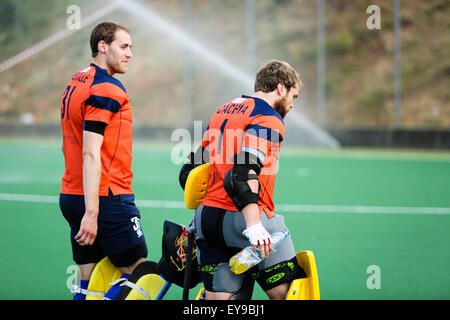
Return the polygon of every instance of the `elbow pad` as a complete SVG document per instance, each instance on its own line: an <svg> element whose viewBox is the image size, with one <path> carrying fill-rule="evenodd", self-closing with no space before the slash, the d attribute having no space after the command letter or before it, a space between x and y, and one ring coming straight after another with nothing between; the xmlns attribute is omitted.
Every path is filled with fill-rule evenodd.
<svg viewBox="0 0 450 320"><path fill-rule="evenodd" d="M185 189L185 185L190 172L195 168L198 166L209 162L209 151L205 148L200 146L195 153L191 152L188 158L188 162L184 164L183 165L180 171L179 176L179 183L183 190Z"/></svg>
<svg viewBox="0 0 450 320"><path fill-rule="evenodd" d="M258 157L251 153L244 151L237 154L234 157L235 168L237 166L242 166L246 168L250 171L250 170L254 170L255 171L257 175L259 175L263 166L262 160L258 158Z"/></svg>
<svg viewBox="0 0 450 320"><path fill-rule="evenodd" d="M258 203L259 194L260 186L258 181L258 193L253 193L247 181L253 179L259 180L257 174L249 174L250 169L244 165L236 165L228 171L224 179L224 188L228 195L232 200L238 210L241 211L246 206L251 203Z"/></svg>

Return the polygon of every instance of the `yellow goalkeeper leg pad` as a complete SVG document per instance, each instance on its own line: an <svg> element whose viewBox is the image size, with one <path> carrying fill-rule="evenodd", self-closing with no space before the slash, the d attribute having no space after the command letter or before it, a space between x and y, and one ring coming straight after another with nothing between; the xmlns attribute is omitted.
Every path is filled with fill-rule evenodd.
<svg viewBox="0 0 450 320"><path fill-rule="evenodd" d="M107 257L105 257L99 262L95 266L91 275L88 287L88 293L86 296L86 300L102 300L103 296L110 288L110 283L120 278L121 274L119 268L115 267ZM92 292L92 295L88 294Z"/></svg>
<svg viewBox="0 0 450 320"><path fill-rule="evenodd" d="M318 277L315 259L313 252L304 250L296 254L298 264L303 268L307 276L306 278L296 279L291 284L287 295L286 300L320 300L320 294Z"/></svg>
<svg viewBox="0 0 450 320"><path fill-rule="evenodd" d="M161 300L164 295L167 291L171 284L159 275L155 274L148 274L141 277L136 283L137 288L133 288L125 299L126 300Z"/></svg>
<svg viewBox="0 0 450 320"><path fill-rule="evenodd" d="M205 289L203 285L198 292L196 296L195 300L204 300L204 296L205 292L204 293Z"/></svg>

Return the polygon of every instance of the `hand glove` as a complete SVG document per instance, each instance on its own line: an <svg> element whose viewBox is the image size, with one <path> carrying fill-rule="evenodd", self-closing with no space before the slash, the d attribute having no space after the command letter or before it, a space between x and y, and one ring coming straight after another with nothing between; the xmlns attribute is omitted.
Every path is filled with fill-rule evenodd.
<svg viewBox="0 0 450 320"><path fill-rule="evenodd" d="M259 223L251 226L244 230L243 233L247 238L249 238L251 244L256 246L267 245L272 242L271 236L263 226L261 222Z"/></svg>

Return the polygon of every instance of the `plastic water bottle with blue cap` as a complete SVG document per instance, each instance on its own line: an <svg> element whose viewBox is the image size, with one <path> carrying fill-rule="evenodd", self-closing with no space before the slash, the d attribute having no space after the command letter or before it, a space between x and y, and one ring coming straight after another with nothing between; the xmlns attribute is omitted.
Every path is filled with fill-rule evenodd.
<svg viewBox="0 0 450 320"><path fill-rule="evenodd" d="M263 259L261 256L259 248L256 249L256 252L253 252L253 247L250 245L242 250L232 257L230 258L229 263L232 272L236 274L241 274L256 265L263 261ZM270 235L272 239L273 244L273 248L272 252L275 252L284 239L286 239L290 233L286 230L282 232L277 232Z"/></svg>

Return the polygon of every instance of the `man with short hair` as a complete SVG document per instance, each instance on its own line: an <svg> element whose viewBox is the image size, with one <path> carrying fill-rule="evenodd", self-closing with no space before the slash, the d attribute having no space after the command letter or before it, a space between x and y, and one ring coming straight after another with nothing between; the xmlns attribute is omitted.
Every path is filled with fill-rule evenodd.
<svg viewBox="0 0 450 320"><path fill-rule="evenodd" d="M80 287L86 290L92 272L97 262L106 256L123 273L122 277L127 278L139 264L144 261L148 253L142 229L139 221L140 213L134 202L134 195L131 186L133 174L131 169L132 157L132 111L128 95L123 84L112 75L126 73L129 60L132 56L131 49L132 45L128 27L114 22L104 22L97 25L92 31L90 41L93 60L89 67L75 74L64 91L61 101L61 120L63 139L63 151L65 159L65 167L60 194L60 208L70 226L73 257L80 270ZM118 292L117 288L105 295L106 299L113 299ZM79 292L74 299L85 299L85 294Z"/></svg>
<svg viewBox="0 0 450 320"><path fill-rule="evenodd" d="M295 251L290 236L282 242L276 252L271 252L273 245L270 234L287 230L282 216L274 213L273 193L280 147L285 134L284 117L293 106L293 101L298 95L302 84L296 71L287 62L271 60L257 72L253 96L241 96L219 107L211 119L200 146L195 153L191 153L190 162L182 166L180 174L180 183L183 187L190 171L200 163L210 162L209 179L206 197L202 203L196 210L194 221L200 274L205 287L205 299L228 299L240 289L244 280L244 274L234 274L228 265L229 259L243 248L252 245L254 251L258 248L265 259L258 265L248 271L266 292L270 299L284 299L291 281L304 275L304 271L296 262Z"/></svg>

